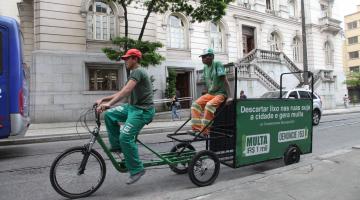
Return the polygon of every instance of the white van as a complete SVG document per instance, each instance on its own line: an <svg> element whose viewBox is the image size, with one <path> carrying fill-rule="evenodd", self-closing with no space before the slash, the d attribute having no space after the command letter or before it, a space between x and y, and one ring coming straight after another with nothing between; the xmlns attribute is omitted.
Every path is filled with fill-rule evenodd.
<svg viewBox="0 0 360 200"><path fill-rule="evenodd" d="M311 91L306 89L296 88L297 89L287 90L282 90L282 98L305 99L307 99L311 98ZM312 97L313 99L313 125L318 125L320 121L320 119L322 115L322 102L320 96L318 95L314 92ZM260 98L279 98L280 96L280 91L271 91L263 94Z"/></svg>

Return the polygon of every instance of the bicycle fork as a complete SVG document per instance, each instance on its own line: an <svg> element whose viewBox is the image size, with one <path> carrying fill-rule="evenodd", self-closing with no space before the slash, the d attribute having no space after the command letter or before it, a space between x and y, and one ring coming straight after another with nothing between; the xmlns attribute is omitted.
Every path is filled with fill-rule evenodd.
<svg viewBox="0 0 360 200"><path fill-rule="evenodd" d="M96 138L99 132L98 128L95 128L95 129L91 135L91 139L90 137L89 143L88 143L83 146L85 147L82 153L84 155L79 168L78 171L78 175L80 175L84 174L84 173L86 166L89 157L93 146L96 140Z"/></svg>

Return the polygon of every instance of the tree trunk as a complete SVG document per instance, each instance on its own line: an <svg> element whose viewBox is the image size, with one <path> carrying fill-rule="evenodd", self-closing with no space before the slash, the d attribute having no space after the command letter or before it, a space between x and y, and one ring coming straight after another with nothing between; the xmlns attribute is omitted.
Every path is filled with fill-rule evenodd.
<svg viewBox="0 0 360 200"><path fill-rule="evenodd" d="M127 10L127 6L124 0L123 0L120 2L122 7L123 7L124 13L125 29L125 37L128 38L128 25ZM126 40L124 47L124 52L126 52L128 48L127 42ZM130 75L130 70L129 70L126 68L126 71L127 79ZM125 68L126 66L126 64L125 62Z"/></svg>
<svg viewBox="0 0 360 200"><path fill-rule="evenodd" d="M152 1L149 6L148 9L147 15L145 16L142 28L138 38L139 41L141 41L143 36L146 25L149 17L152 11L153 7L155 4L155 0L152 0Z"/></svg>

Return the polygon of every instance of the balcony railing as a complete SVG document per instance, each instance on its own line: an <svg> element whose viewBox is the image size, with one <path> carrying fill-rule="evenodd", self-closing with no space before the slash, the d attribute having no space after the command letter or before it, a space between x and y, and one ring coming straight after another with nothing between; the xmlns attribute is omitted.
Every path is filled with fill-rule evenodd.
<svg viewBox="0 0 360 200"><path fill-rule="evenodd" d="M321 31L329 32L335 34L337 34L341 29L340 25L341 21L335 19L327 16L326 16L319 19L319 24L321 27Z"/></svg>
<svg viewBox="0 0 360 200"><path fill-rule="evenodd" d="M248 78L250 77L251 69L251 65L248 63L240 63L238 66L238 78Z"/></svg>
<svg viewBox="0 0 360 200"><path fill-rule="evenodd" d="M254 66L254 71L256 75L257 75L259 79L269 87L272 89L280 89L280 85L276 83L276 81L274 80L265 72L259 67L258 66Z"/></svg>
<svg viewBox="0 0 360 200"><path fill-rule="evenodd" d="M270 51L265 50L261 50L260 53L260 58L263 60L275 60L280 61L280 54L281 54L280 52Z"/></svg>
<svg viewBox="0 0 360 200"><path fill-rule="evenodd" d="M275 16L278 16L279 12L275 10L270 9L266 9L265 12L271 14Z"/></svg>
<svg viewBox="0 0 360 200"><path fill-rule="evenodd" d="M239 3L238 5L243 8L250 9L251 9L251 5L248 3Z"/></svg>

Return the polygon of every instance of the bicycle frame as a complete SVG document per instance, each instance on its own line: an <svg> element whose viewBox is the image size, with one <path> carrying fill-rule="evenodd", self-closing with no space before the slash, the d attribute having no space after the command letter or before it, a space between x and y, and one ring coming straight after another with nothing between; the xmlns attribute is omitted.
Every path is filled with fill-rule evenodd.
<svg viewBox="0 0 360 200"><path fill-rule="evenodd" d="M106 154L117 171L122 172L126 172L127 170L125 166L125 162L116 160L100 135L100 128L101 124L100 119L100 114L96 112L95 104L93 108L95 111L95 120L97 125L91 133L91 137L89 142L86 146L87 148L87 152L84 157L80 166L79 170L80 174L84 169L91 150L96 141L97 141ZM191 150L188 150L179 152L159 153L154 150L147 145L140 141L141 140L136 139L136 141L159 158L158 160L152 160L148 162L143 163L144 167L148 167L164 165L174 165L182 163L186 163L190 161L196 152Z"/></svg>

